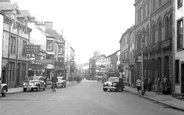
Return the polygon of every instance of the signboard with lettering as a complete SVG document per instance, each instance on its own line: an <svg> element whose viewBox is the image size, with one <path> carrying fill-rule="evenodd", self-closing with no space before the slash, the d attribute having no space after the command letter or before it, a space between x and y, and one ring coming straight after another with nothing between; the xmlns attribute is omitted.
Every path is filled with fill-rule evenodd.
<svg viewBox="0 0 184 115"><path fill-rule="evenodd" d="M26 54L39 54L40 49L40 45L25 45L24 48L23 53Z"/></svg>
<svg viewBox="0 0 184 115"><path fill-rule="evenodd" d="M54 60L34 60L35 63L40 63L53 64L54 62Z"/></svg>

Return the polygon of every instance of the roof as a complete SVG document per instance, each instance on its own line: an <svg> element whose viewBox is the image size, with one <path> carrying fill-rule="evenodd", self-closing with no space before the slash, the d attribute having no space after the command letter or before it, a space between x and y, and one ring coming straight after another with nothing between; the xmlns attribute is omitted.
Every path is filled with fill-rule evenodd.
<svg viewBox="0 0 184 115"><path fill-rule="evenodd" d="M132 27L135 27L133 26L129 28L122 34L120 41L119 42L120 44L124 36L128 34L132 29Z"/></svg>
<svg viewBox="0 0 184 115"><path fill-rule="evenodd" d="M55 31L57 30L47 30L46 33L52 36L57 40L62 41L64 43L65 42L61 35L60 35Z"/></svg>
<svg viewBox="0 0 184 115"><path fill-rule="evenodd" d="M9 0L0 0L0 2L12 2Z"/></svg>
<svg viewBox="0 0 184 115"><path fill-rule="evenodd" d="M90 57L90 60L96 60L102 56L106 57L105 58L107 57L103 54L101 55L99 55L94 57L94 55L91 59Z"/></svg>
<svg viewBox="0 0 184 115"><path fill-rule="evenodd" d="M120 49L115 52L107 56L108 57L110 57L119 51L120 51Z"/></svg>
<svg viewBox="0 0 184 115"><path fill-rule="evenodd" d="M27 17L25 16L31 17L28 10L20 10L20 14L16 16L19 17Z"/></svg>
<svg viewBox="0 0 184 115"><path fill-rule="evenodd" d="M36 26L35 27L45 35L48 37L50 37L55 38L53 36L47 33L46 33L40 28Z"/></svg>
<svg viewBox="0 0 184 115"><path fill-rule="evenodd" d="M18 4L17 3L5 2L0 2L0 10L13 10L17 9L18 10L18 14L19 12L20 14Z"/></svg>

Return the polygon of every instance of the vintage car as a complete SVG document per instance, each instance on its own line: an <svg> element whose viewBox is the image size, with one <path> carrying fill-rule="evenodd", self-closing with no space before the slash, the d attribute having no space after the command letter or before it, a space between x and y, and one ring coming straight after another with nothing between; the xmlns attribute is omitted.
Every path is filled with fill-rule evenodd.
<svg viewBox="0 0 184 115"><path fill-rule="evenodd" d="M62 88L66 87L66 82L64 78L65 77L57 77L58 81L57 83L57 87L62 87Z"/></svg>
<svg viewBox="0 0 184 115"><path fill-rule="evenodd" d="M33 76L27 79L29 80L25 80L23 83L23 90L25 93L28 89L29 90L33 91L35 88L38 92L39 89L43 89L43 91L45 91L46 85L45 81L43 80L42 76Z"/></svg>
<svg viewBox="0 0 184 115"><path fill-rule="evenodd" d="M1 77L0 79L0 94L4 97L5 97L8 91L8 88L6 83L2 83L1 81Z"/></svg>
<svg viewBox="0 0 184 115"><path fill-rule="evenodd" d="M122 79L118 77L109 77L107 82L104 82L103 85L103 90L106 91L108 90L113 91L123 91L124 87L124 84Z"/></svg>

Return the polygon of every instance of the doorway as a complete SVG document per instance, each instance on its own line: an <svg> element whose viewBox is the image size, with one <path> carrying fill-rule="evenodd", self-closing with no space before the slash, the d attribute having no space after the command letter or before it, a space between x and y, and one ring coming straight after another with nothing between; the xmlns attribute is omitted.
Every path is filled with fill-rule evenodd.
<svg viewBox="0 0 184 115"><path fill-rule="evenodd" d="M181 93L184 93L184 63L182 63L181 66Z"/></svg>
<svg viewBox="0 0 184 115"><path fill-rule="evenodd" d="M16 81L16 85L19 86L20 86L20 71L21 65L22 64L18 63L17 74Z"/></svg>

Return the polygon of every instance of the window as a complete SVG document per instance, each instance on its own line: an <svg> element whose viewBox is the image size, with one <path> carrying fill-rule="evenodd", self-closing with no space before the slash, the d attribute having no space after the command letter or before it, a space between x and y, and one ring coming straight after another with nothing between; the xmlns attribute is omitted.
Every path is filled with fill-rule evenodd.
<svg viewBox="0 0 184 115"><path fill-rule="evenodd" d="M168 38L171 39L172 37L172 13L169 18L168 31Z"/></svg>
<svg viewBox="0 0 184 115"><path fill-rule="evenodd" d="M158 0L159 4L160 7L162 3L162 0Z"/></svg>
<svg viewBox="0 0 184 115"><path fill-rule="evenodd" d="M162 26L161 21L159 21L158 26L158 41L160 42L161 41L162 33Z"/></svg>
<svg viewBox="0 0 184 115"><path fill-rule="evenodd" d="M146 4L144 4L143 7L143 18L144 20L146 13L145 15L146 9Z"/></svg>
<svg viewBox="0 0 184 115"><path fill-rule="evenodd" d="M177 0L178 5L177 3L178 8L182 7L183 5L183 0Z"/></svg>
<svg viewBox="0 0 184 115"><path fill-rule="evenodd" d="M9 68L10 72L9 81L14 81L14 79L15 73L14 75L15 69L15 62L10 62L9 64Z"/></svg>
<svg viewBox="0 0 184 115"><path fill-rule="evenodd" d="M10 52L11 54L15 54L16 48L16 37L12 36L10 38Z"/></svg>
<svg viewBox="0 0 184 115"><path fill-rule="evenodd" d="M153 12L156 8L156 0L153 0Z"/></svg>
<svg viewBox="0 0 184 115"><path fill-rule="evenodd" d="M155 42L155 25L153 25L152 28L152 37L151 44L154 44Z"/></svg>
<svg viewBox="0 0 184 115"><path fill-rule="evenodd" d="M179 60L175 60L175 83L179 83Z"/></svg>
<svg viewBox="0 0 184 115"><path fill-rule="evenodd" d="M168 39L169 38L169 34L168 36L169 32L169 21L168 16L165 20L165 39Z"/></svg>
<svg viewBox="0 0 184 115"><path fill-rule="evenodd" d="M27 44L27 41L25 40L23 40L23 48L22 52L23 50L22 55L25 56L27 55L24 53L24 46L28 45Z"/></svg>
<svg viewBox="0 0 184 115"><path fill-rule="evenodd" d="M64 49L63 45L58 45L58 54L64 54Z"/></svg>
<svg viewBox="0 0 184 115"><path fill-rule="evenodd" d="M53 41L49 40L47 40L47 50L51 50L52 52L53 48Z"/></svg>
<svg viewBox="0 0 184 115"><path fill-rule="evenodd" d="M166 56L164 59L164 74L168 79L169 77L169 57Z"/></svg>
<svg viewBox="0 0 184 115"><path fill-rule="evenodd" d="M177 21L177 50L182 49L183 49L183 19L181 19Z"/></svg>
<svg viewBox="0 0 184 115"><path fill-rule="evenodd" d="M147 33L147 45L149 45L149 28L148 26L146 31L147 31L146 35Z"/></svg>

